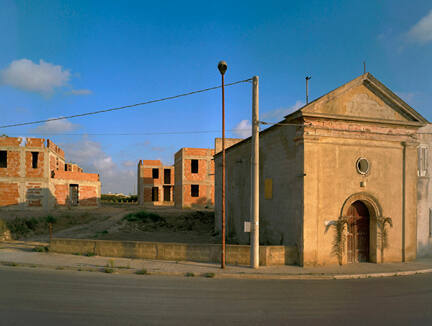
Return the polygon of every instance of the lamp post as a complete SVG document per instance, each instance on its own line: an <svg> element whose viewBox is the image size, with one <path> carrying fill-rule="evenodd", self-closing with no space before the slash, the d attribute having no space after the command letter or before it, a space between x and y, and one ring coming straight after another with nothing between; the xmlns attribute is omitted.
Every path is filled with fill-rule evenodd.
<svg viewBox="0 0 432 326"><path fill-rule="evenodd" d="M225 245L226 247L225 240L225 118L224 95L224 75L227 69L227 63L224 61L220 61L218 64L218 69L221 75L222 79L222 213L222 239L221 262L221 269L225 268Z"/></svg>

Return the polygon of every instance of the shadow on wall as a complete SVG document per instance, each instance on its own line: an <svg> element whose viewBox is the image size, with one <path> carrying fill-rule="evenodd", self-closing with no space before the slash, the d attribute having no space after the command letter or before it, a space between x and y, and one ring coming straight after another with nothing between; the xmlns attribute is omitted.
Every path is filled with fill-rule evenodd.
<svg viewBox="0 0 432 326"><path fill-rule="evenodd" d="M417 249L417 256L418 258L427 257L432 257L432 242L428 243L426 241L426 243L422 241L422 242L417 244L418 248Z"/></svg>
<svg viewBox="0 0 432 326"><path fill-rule="evenodd" d="M81 199L74 196L67 192L61 192L55 196L49 188L31 187L27 188L25 195L25 202L19 202L19 197L18 185L16 189L12 189L0 195L0 209L12 209L16 208L20 209L27 208L40 208L49 209L62 207L66 208L81 207L98 207L99 203L99 198L95 197L81 198Z"/></svg>
<svg viewBox="0 0 432 326"><path fill-rule="evenodd" d="M203 197L201 197L195 202L190 205L193 208L214 208L214 206L211 200L207 198Z"/></svg>

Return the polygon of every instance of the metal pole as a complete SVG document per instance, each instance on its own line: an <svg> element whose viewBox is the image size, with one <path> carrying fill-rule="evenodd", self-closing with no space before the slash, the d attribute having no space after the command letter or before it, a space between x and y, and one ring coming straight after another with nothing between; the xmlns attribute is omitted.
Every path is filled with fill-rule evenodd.
<svg viewBox="0 0 432 326"><path fill-rule="evenodd" d="M252 105L252 137L251 160L251 223L251 237L250 241L251 245L251 268L259 268L259 77L254 75L253 80Z"/></svg>
<svg viewBox="0 0 432 326"><path fill-rule="evenodd" d="M222 238L221 269L225 268L225 251L226 247L225 238L226 238L225 234L226 230L225 209L225 156L225 118L224 95L224 75L222 75Z"/></svg>
<svg viewBox="0 0 432 326"><path fill-rule="evenodd" d="M308 82L311 78L311 76L306 76L305 80L306 78L306 104L308 104Z"/></svg>
<svg viewBox="0 0 432 326"><path fill-rule="evenodd" d="M226 236L225 235L226 231L225 218L225 117L224 94L224 75L227 69L227 65L225 61L220 61L218 64L218 68L221 74L222 78L222 213L222 237L221 260L221 269L225 268L225 256L226 258L225 250L226 245L225 240Z"/></svg>

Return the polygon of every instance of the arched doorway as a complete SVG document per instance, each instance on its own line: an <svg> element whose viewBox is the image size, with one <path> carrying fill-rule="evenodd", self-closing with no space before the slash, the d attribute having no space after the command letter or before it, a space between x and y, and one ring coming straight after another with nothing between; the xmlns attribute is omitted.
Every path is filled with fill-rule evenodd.
<svg viewBox="0 0 432 326"><path fill-rule="evenodd" d="M370 215L367 206L362 201L358 200L350 205L347 212L347 216L349 220L347 239L347 260L349 263L360 262L369 262L369 241L370 237L369 233L370 227Z"/></svg>

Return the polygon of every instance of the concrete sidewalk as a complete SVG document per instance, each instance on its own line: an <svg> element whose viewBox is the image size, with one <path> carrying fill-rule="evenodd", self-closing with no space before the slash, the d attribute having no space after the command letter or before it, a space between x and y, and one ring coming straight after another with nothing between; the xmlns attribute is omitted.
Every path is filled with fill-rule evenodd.
<svg viewBox="0 0 432 326"><path fill-rule="evenodd" d="M291 265L277 266L265 266L255 269L245 266L228 266L222 270L218 264L203 263L180 261L163 261L95 256L91 257L43 252L35 252L32 248L48 246L47 243L9 241L0 243L0 264L9 266L35 267L57 269L87 271L112 272L122 274L144 273L152 275L195 276L200 276L220 278L274 279L339 279L362 278L410 275L421 273L432 273L432 258L419 259L413 262L403 263L375 264L371 263L351 264L341 266L326 266L305 268Z"/></svg>

